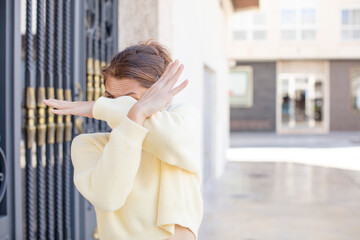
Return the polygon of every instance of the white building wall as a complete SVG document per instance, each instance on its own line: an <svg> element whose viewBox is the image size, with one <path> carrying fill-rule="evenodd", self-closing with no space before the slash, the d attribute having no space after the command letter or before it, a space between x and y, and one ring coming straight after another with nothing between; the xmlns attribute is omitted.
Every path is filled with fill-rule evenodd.
<svg viewBox="0 0 360 240"><path fill-rule="evenodd" d="M289 59L357 59L360 51L360 46L359 41L346 41L341 38L341 10L344 8L360 8L360 0L332 0L334 1L323 0L260 0L260 9L248 11L244 14L249 14L264 13L266 18L267 38L265 41L239 41L231 40L231 51L229 51L231 59L248 60L266 60ZM285 41L280 38L281 24L281 11L285 6L290 7L291 5L296 6L302 6L316 9L316 24L317 36L315 41L306 41L302 40L294 41Z"/></svg>
<svg viewBox="0 0 360 240"><path fill-rule="evenodd" d="M119 0L118 19L119 31L118 42L119 50L122 50L130 45L137 44L141 41L144 41L150 38L156 39L158 36L158 0L149 0L145 1L141 0Z"/></svg>
<svg viewBox="0 0 360 240"><path fill-rule="evenodd" d="M228 90L228 74L229 70L228 61L228 47L230 32L229 23L229 19L232 13L232 6L230 1L222 1L222 6L221 8L218 0L203 0L203 9L205 9L203 19L202 50L203 64L215 72L215 82L214 86L215 94L215 105L212 111L214 117L213 140L213 148L214 170L212 173L213 177L217 178L221 176L224 169L226 150L229 146L229 113Z"/></svg>
<svg viewBox="0 0 360 240"><path fill-rule="evenodd" d="M225 27L228 21L228 17L232 10L232 6L230 1L223 1L222 8L219 0L201 0L197 1L189 0L172 0L172 17L169 18L169 12L162 16L162 11L166 11L164 6L169 6L168 1L160 0L159 9L159 14L160 18L159 27L160 36L159 41L166 43L171 48L174 59L178 59L183 63L185 67L179 83L183 80L189 79L189 84L182 92L178 94L177 98L190 101L200 109L204 115L204 95L204 68L208 67L215 73L214 100L215 104L212 108L212 113L214 125L212 130L212 142L214 147L211 151L213 161L211 174L214 179L220 177L223 171L225 162L225 151L229 145L229 117L227 81L228 68L227 43L228 29ZM167 29L167 35L164 29Z"/></svg>

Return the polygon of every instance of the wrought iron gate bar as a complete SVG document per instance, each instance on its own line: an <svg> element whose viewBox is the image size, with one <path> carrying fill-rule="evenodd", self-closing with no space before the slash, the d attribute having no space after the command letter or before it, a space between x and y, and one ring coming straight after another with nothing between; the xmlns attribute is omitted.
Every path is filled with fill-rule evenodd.
<svg viewBox="0 0 360 240"><path fill-rule="evenodd" d="M34 180L34 170L32 166L32 150L35 139L35 134L36 130L35 123L35 110L36 106L35 97L35 82L32 75L33 71L33 46L32 23L32 0L26 0L26 38L25 75L26 97L25 101L26 111L26 127L25 131L26 163L25 172L26 180L25 178L26 190L26 239L35 240L35 212L34 205L35 201Z"/></svg>
<svg viewBox="0 0 360 240"><path fill-rule="evenodd" d="M100 33L100 62L101 60L100 66L102 69L105 65L106 67L106 58L105 39L105 33L106 35L105 26L106 28L105 21L105 0L101 0L101 14ZM101 80L100 87L100 94L101 96L105 96L105 90L104 79L100 71ZM102 121L100 126L100 130L104 132L105 130L106 132L106 123L103 121Z"/></svg>
<svg viewBox="0 0 360 240"><path fill-rule="evenodd" d="M93 59L91 57L92 54L88 53L87 64L87 97L87 101L92 101L93 99L94 88L93 85L93 76L94 72L93 65ZM88 40L89 42L91 41L89 40ZM89 46L88 48L90 48Z"/></svg>
<svg viewBox="0 0 360 240"><path fill-rule="evenodd" d="M55 209L54 192L54 184L53 161L54 152L55 132L55 128L54 115L52 112L52 107L47 107L47 124L46 165L46 224L47 228L46 234L47 240L55 240L55 224L54 213ZM46 3L46 93L47 99L53 98L55 97L54 90L54 82L53 67L54 57L53 53L54 49L54 7L53 0L47 0Z"/></svg>
<svg viewBox="0 0 360 240"><path fill-rule="evenodd" d="M45 105L42 100L45 98L44 69L44 0L37 0L37 62L36 66L37 86L37 114L38 118L37 127L37 147L36 151L37 159L37 164L36 168L37 172L37 227L37 240L46 240L45 209L45 188L43 158L43 148L45 144L46 125L45 124Z"/></svg>
<svg viewBox="0 0 360 240"><path fill-rule="evenodd" d="M70 182L71 178L71 158L70 154L72 135L72 128L71 115L65 115L65 134L64 153L63 164L64 190L63 188L64 196L63 202L64 208L64 239L71 239L71 206L70 208L71 200L70 194L71 184ZM72 100L71 92L70 75L70 43L71 33L70 29L71 15L71 0L65 0L64 5L64 53L64 82L65 96L65 100L70 101Z"/></svg>
<svg viewBox="0 0 360 240"><path fill-rule="evenodd" d="M113 54L114 49L113 48L113 42L112 44L113 38L112 33L113 33L112 29L113 19L112 9L114 2L110 0L104 0L104 21L105 21L104 25L105 45L105 60L106 62L110 61L111 58ZM106 124L106 131L111 131L110 127Z"/></svg>
<svg viewBox="0 0 360 240"><path fill-rule="evenodd" d="M110 61L111 58L113 54L114 48L113 50L112 35L112 25L113 19L112 8L111 4L112 4L111 0L107 0L105 4L105 15L106 23L105 21L106 28L105 26L106 32L106 61Z"/></svg>
<svg viewBox="0 0 360 240"><path fill-rule="evenodd" d="M96 0L95 15L95 19L94 44L94 100L98 99L100 96L100 70L99 51L99 34L100 30L99 25L99 12L100 14L99 8L100 8L98 0Z"/></svg>
<svg viewBox="0 0 360 240"><path fill-rule="evenodd" d="M99 46L100 36L100 21L99 23L100 17L99 18L100 10L100 2L99 0L95 0L95 17L94 22L95 20L94 27L94 77L94 100L97 100L100 96L100 74L101 76L100 69ZM95 131L98 132L100 128L100 122L97 120L95 120Z"/></svg>
<svg viewBox="0 0 360 240"><path fill-rule="evenodd" d="M94 15L95 15L94 11L95 5L94 0L87 0L85 1L86 7L86 13L85 11L87 21L86 22L86 40L87 69L87 76L86 93L86 97L87 101L93 101L94 99L94 90L95 92L94 83L94 67L93 50L95 30L95 22ZM89 132L94 132L94 123L93 119L88 119L86 120L87 124L86 128L87 127L86 131Z"/></svg>
<svg viewBox="0 0 360 240"><path fill-rule="evenodd" d="M56 205L55 212L55 239L59 240L63 240L63 199L62 190L63 192L62 183L62 163L63 153L62 155L63 147L62 148L64 131L63 115L56 115L56 132L55 155L54 167L55 171L55 201ZM56 11L55 16L55 65L55 74L56 98L60 100L64 100L63 87L62 66L63 56L62 52L63 44L63 0L57 0L55 7Z"/></svg>

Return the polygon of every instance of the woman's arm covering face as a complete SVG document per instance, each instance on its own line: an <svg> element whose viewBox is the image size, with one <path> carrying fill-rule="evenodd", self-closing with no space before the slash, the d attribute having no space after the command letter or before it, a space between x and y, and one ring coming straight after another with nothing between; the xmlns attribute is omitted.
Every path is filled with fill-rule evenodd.
<svg viewBox="0 0 360 240"><path fill-rule="evenodd" d="M86 134L81 134L74 138L71 147L71 155L74 168L73 182L81 194L95 206L104 211L114 211L122 207L126 199L132 188L140 163L142 151L142 143L149 130L131 120L125 115L117 127L112 130L108 139L104 133Z"/></svg>
<svg viewBox="0 0 360 240"><path fill-rule="evenodd" d="M201 157L200 148L200 137L198 133L200 132L200 115L198 110L190 104L185 103L175 103L166 110L160 110L144 121L144 127L149 130L149 134L145 137L143 145L144 150L153 154L161 160L167 163L196 174L201 181L200 161ZM93 116L98 119L106 121L113 130L121 121L126 115L137 100L129 96L122 96L115 99L100 97L95 103L93 110Z"/></svg>

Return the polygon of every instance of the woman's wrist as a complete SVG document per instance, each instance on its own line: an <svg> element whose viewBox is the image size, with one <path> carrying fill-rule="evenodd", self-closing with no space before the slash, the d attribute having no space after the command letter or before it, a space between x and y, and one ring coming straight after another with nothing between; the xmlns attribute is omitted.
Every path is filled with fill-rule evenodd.
<svg viewBox="0 0 360 240"><path fill-rule="evenodd" d="M146 118L146 116L144 112L141 107L138 106L140 105L134 104L132 108L129 111L127 115L128 118L134 121L142 126Z"/></svg>

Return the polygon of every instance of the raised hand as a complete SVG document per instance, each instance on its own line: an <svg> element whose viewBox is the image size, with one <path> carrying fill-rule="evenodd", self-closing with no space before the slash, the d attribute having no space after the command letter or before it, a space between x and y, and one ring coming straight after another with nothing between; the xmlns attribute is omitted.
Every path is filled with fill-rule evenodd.
<svg viewBox="0 0 360 240"><path fill-rule="evenodd" d="M188 83L187 79L181 83L181 84L174 88L173 87L178 80L184 68L183 64L179 64L179 60L169 63L165 71L158 81L155 83L146 91L144 93L138 101L130 110L128 114L128 117L142 125L144 120L149 117L156 112L165 108L168 103L172 98L174 96L186 87Z"/></svg>

